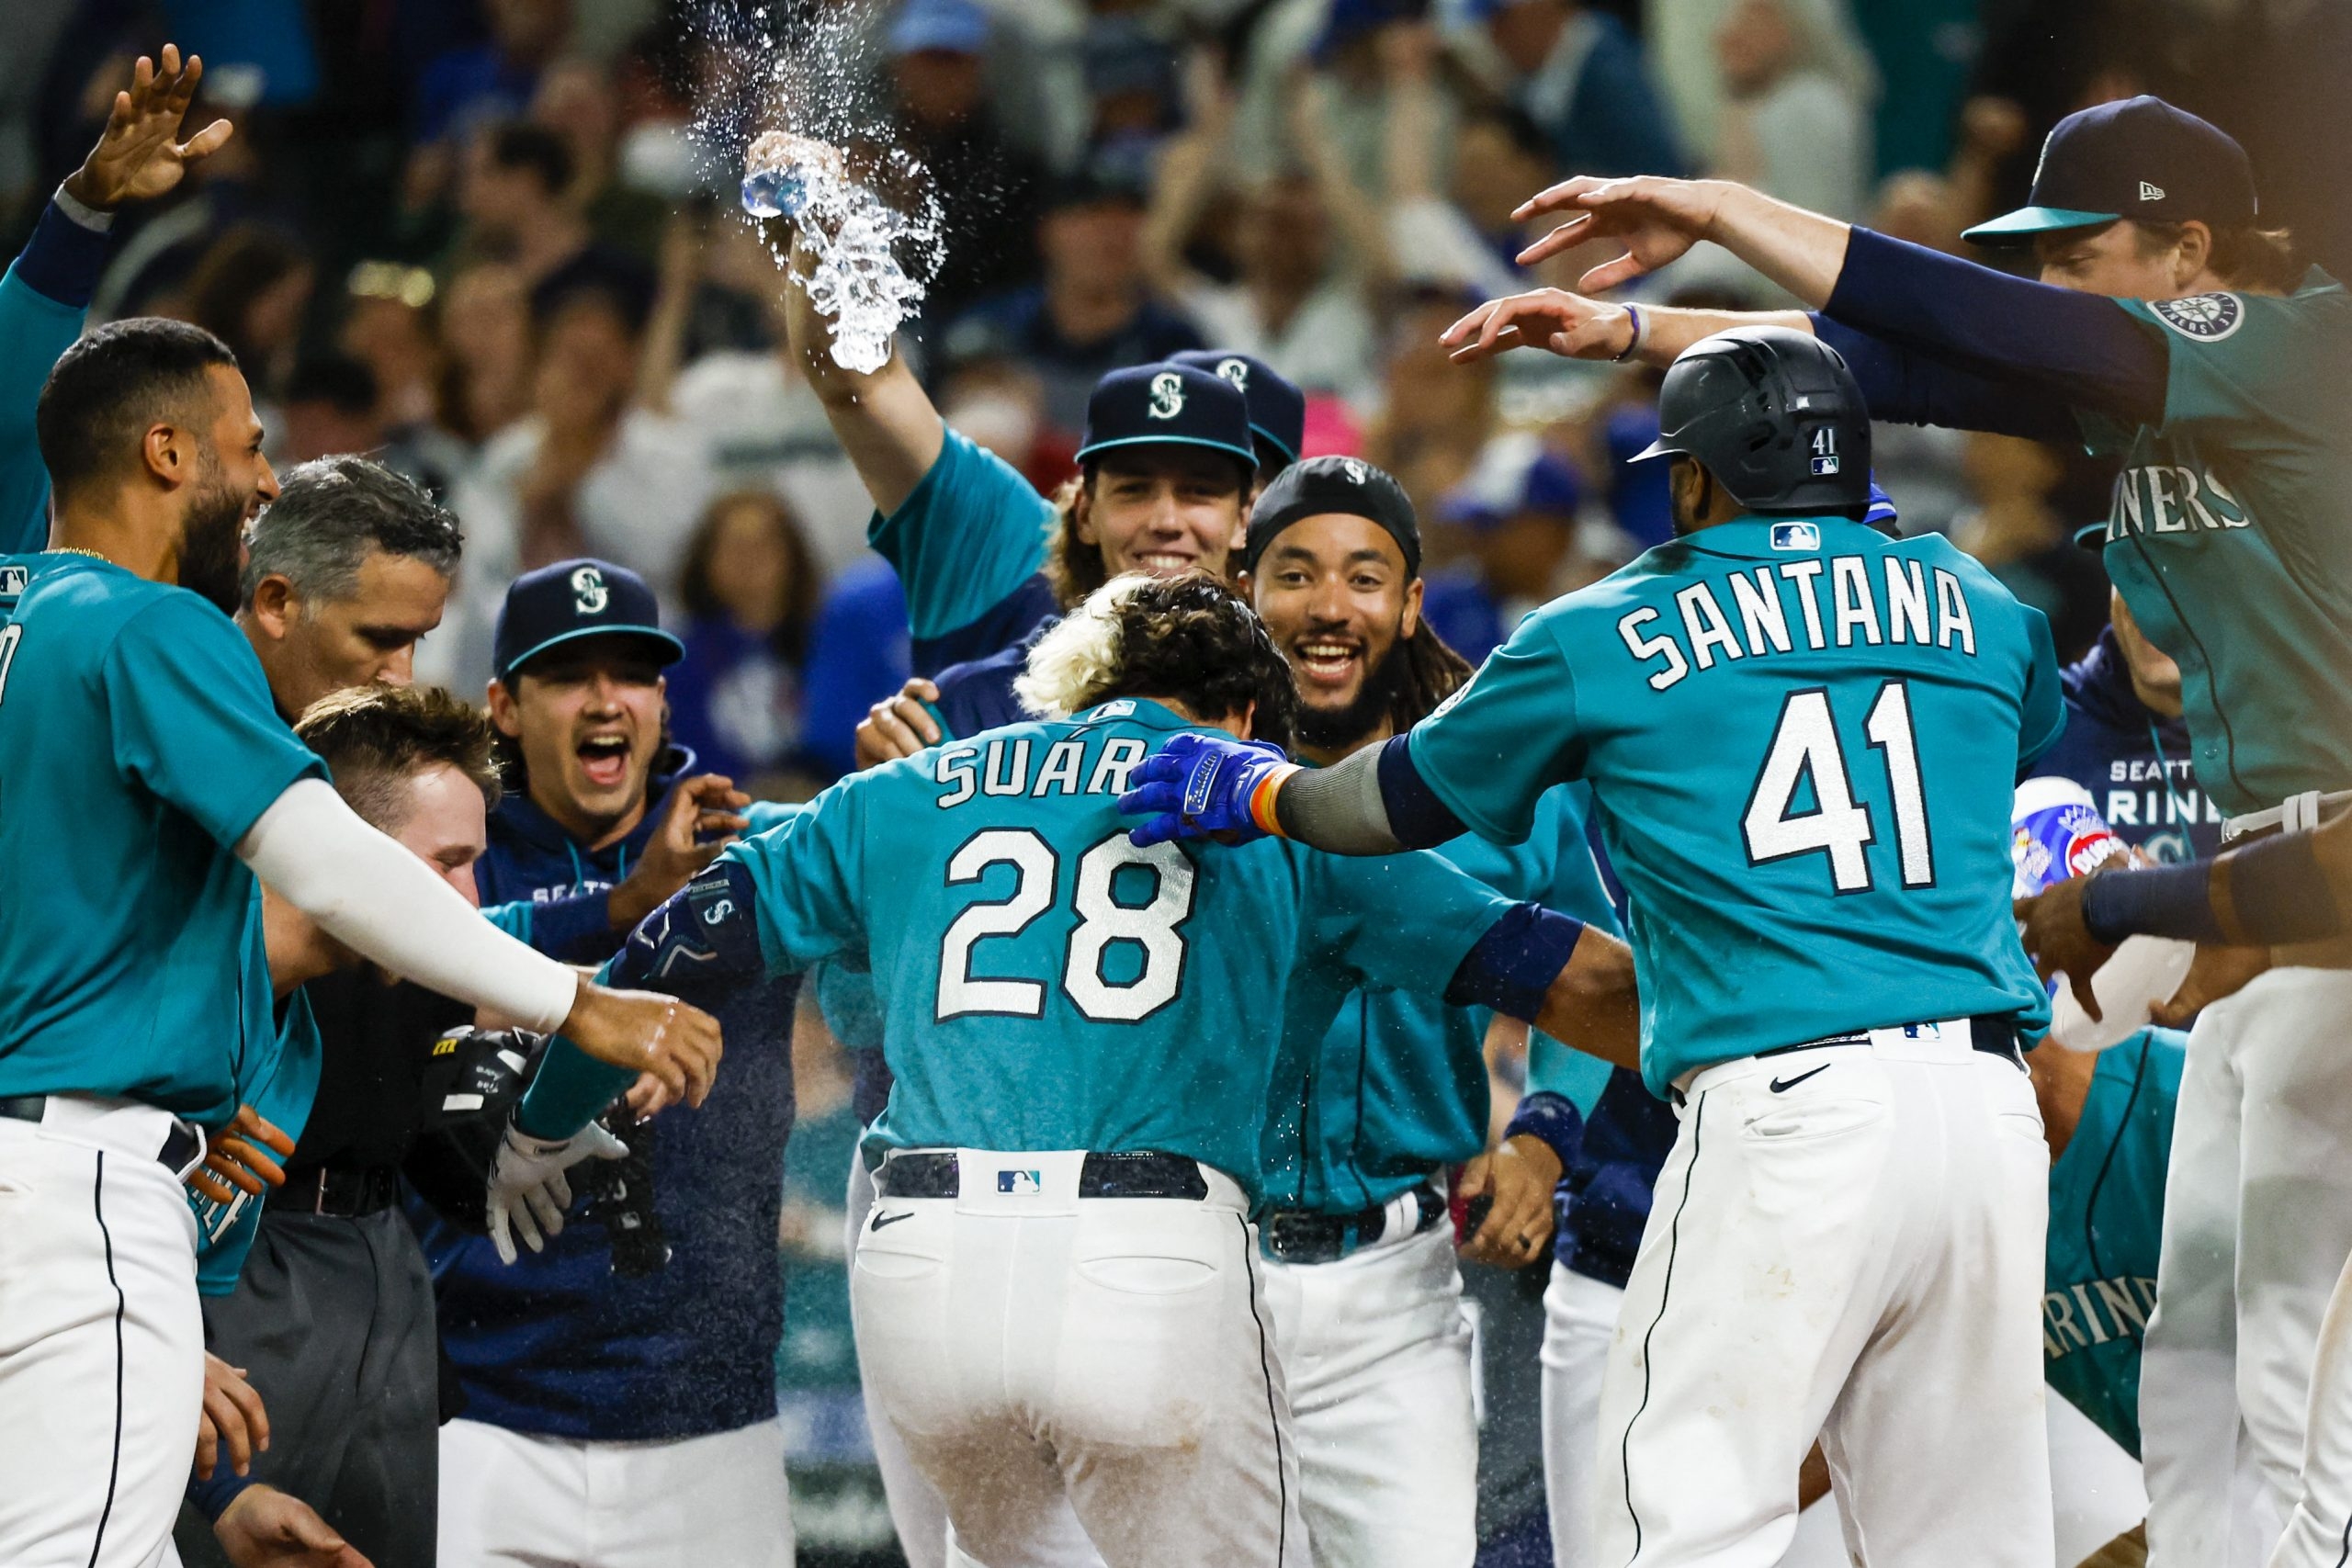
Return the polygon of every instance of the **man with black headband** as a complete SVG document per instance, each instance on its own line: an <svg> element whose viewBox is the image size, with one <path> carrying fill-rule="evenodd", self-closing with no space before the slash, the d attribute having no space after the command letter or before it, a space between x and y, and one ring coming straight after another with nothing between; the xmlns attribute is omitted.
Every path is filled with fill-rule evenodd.
<svg viewBox="0 0 2352 1568"><path fill-rule="evenodd" d="M1529 1096L1500 1147L1487 1154L1487 1080L1473 1070L1490 1014L1395 991L1356 990L1324 1036L1302 1109L1283 1105L1265 1142L1269 1209L1261 1216L1267 1301L1289 1388L1301 1453L1302 1506L1317 1560L1361 1565L1468 1565L1475 1551L1478 1428L1472 1400L1472 1349L1445 1219L1444 1168L1468 1163L1458 1195L1494 1200L1465 1251L1475 1259L1517 1269L1542 1256L1551 1230L1550 1195L1579 1120L1560 1095ZM1412 503L1392 476L1355 457L1323 457L1289 467L1259 496L1248 530L1243 586L1299 685L1295 756L1326 765L1410 728L1469 679L1471 669L1422 619L1421 541ZM1551 792L1526 842L1504 850L1467 834L1440 848L1447 858L1511 898L1535 899L1612 932L1617 927L1586 840L1581 787Z"/></svg>

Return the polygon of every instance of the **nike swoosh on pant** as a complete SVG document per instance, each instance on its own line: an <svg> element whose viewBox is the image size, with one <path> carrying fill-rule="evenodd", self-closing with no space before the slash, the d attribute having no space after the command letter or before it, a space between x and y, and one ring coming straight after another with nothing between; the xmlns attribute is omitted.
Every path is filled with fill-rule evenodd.
<svg viewBox="0 0 2352 1568"><path fill-rule="evenodd" d="M1825 1064L1789 1079L1774 1079L1770 1086L1771 1092L1778 1093L1783 1092L1826 1070L1835 1064Z"/></svg>

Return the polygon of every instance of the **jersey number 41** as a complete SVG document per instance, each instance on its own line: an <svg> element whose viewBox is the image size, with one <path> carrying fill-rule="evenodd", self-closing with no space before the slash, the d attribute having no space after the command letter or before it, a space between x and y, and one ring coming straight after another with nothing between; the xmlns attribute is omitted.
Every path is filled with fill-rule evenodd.
<svg viewBox="0 0 2352 1568"><path fill-rule="evenodd" d="M1840 894L1870 891L1875 884L1865 849L1875 838L1870 808L1855 801L1852 778L1825 688L1806 688L1788 694L1741 821L1751 865L1812 853L1826 854L1834 890ZM1903 887L1924 887L1935 884L1932 849L1906 682L1893 679L1881 685L1862 728L1868 748L1881 752L1888 776ZM1814 809L1792 811L1799 786L1811 779Z"/></svg>
<svg viewBox="0 0 2352 1568"><path fill-rule="evenodd" d="M1060 978L1063 989L1082 1017L1097 1021L1132 1022L1146 1018L1175 998L1181 987L1186 942L1179 929L1193 911L1195 869L1172 842L1139 850L1122 831L1093 845L1080 857L1072 896L1079 921L1070 933ZM973 903L959 913L944 935L935 1008L936 1020L974 1014L1036 1019L1045 1016L1046 985L1032 979L976 977L969 973L973 945L986 937L1013 937L1052 907L1058 880L1058 856L1041 834L1027 829L996 829L977 833L949 860L945 879L950 886L978 881L993 866L1010 864L1017 876L1009 897ZM1115 983L1103 976L1104 958L1114 942L1130 943L1142 955L1139 974ZM1132 867L1150 873L1153 891L1141 902L1121 902L1113 886L1119 871Z"/></svg>

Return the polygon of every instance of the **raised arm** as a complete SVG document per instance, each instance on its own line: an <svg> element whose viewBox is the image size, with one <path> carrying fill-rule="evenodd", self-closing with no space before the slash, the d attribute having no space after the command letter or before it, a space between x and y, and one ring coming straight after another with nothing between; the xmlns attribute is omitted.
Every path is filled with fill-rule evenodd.
<svg viewBox="0 0 2352 1568"><path fill-rule="evenodd" d="M812 304L805 283L816 266L817 256L796 230L788 256L794 277L778 279L781 310L790 353L821 404L837 436L880 513L894 513L931 469L944 445L945 426L900 353L872 374L847 370L832 358L832 324ZM763 156L840 165L840 153L824 143L792 137Z"/></svg>
<svg viewBox="0 0 2352 1568"><path fill-rule="evenodd" d="M1215 191L1234 115L1234 94L1224 79L1224 63L1216 50L1198 46L1188 53L1183 65L1190 126L1170 141L1160 155L1140 247L1143 265L1155 290L1174 297L1202 283L1182 259L1185 242Z"/></svg>

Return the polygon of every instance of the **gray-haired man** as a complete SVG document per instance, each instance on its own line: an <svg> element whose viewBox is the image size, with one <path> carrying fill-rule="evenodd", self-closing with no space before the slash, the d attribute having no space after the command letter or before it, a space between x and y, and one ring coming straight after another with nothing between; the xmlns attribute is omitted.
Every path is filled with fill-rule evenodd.
<svg viewBox="0 0 2352 1568"><path fill-rule="evenodd" d="M338 455L300 464L283 474L279 496L253 525L240 582L238 622L257 651L277 705L291 718L331 692L374 683L409 683L416 642L439 625L460 553L461 535L455 518L409 480L368 458Z"/></svg>

